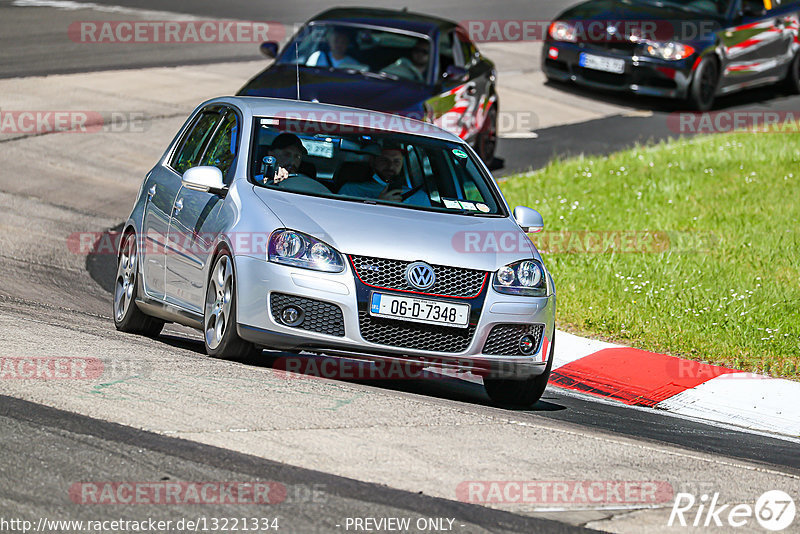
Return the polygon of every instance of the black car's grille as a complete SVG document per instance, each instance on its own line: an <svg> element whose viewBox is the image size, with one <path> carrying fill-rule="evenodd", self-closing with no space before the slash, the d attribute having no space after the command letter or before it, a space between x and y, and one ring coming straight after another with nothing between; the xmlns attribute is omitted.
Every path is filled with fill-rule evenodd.
<svg viewBox="0 0 800 534"><path fill-rule="evenodd" d="M544 324L501 324L493 327L488 337L483 349L483 354L491 355L510 356L521 356L526 355L519 349L519 342L521 337L525 335L529 335L534 338L534 349L530 354L534 353L539 350L544 329Z"/></svg>
<svg viewBox="0 0 800 534"><path fill-rule="evenodd" d="M475 332L475 326L471 325L467 328L457 328L406 322L373 317L365 312L359 312L359 324L362 337L367 341L378 344L396 347L436 352L453 353L463 352L468 348Z"/></svg>
<svg viewBox="0 0 800 534"><path fill-rule="evenodd" d="M282 310L289 305L302 309L304 314L303 321L296 328L341 337L345 336L344 322L342 310L338 306L311 299L272 292L270 302L272 315L276 322L283 324L280 315Z"/></svg>
<svg viewBox="0 0 800 534"><path fill-rule="evenodd" d="M413 262L358 256L349 256L360 280L367 285L380 288L421 293L410 286L407 282L405 276L406 268ZM487 272L460 268L432 265L436 278L434 285L423 293L435 295L452 297L473 298L479 296L487 277Z"/></svg>
<svg viewBox="0 0 800 534"><path fill-rule="evenodd" d="M575 70L585 80L607 85L622 86L629 84L629 78L624 74L618 74L580 67L576 67Z"/></svg>
<svg viewBox="0 0 800 534"><path fill-rule="evenodd" d="M594 49L595 50L607 52L623 56L633 56L638 46L640 46L638 43L626 40L611 38L592 41L583 41L586 50L590 52Z"/></svg>

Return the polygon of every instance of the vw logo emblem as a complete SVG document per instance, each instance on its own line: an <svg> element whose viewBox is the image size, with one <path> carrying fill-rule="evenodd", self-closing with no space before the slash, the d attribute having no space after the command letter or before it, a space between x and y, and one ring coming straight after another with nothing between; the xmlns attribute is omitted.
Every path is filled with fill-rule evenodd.
<svg viewBox="0 0 800 534"><path fill-rule="evenodd" d="M431 288L434 284L436 279L433 268L429 265L423 262L415 262L408 266L405 273L406 280L411 287L421 290L425 290Z"/></svg>

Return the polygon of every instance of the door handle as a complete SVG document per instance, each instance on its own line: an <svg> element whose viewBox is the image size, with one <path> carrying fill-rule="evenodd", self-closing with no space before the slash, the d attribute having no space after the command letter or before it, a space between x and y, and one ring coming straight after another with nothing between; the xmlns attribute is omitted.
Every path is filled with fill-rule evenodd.
<svg viewBox="0 0 800 534"><path fill-rule="evenodd" d="M174 215L177 216L183 208L183 200L182 198L177 200L174 206Z"/></svg>
<svg viewBox="0 0 800 534"><path fill-rule="evenodd" d="M147 197L148 195L148 200L151 201L156 193L156 185L153 185L148 191Z"/></svg>

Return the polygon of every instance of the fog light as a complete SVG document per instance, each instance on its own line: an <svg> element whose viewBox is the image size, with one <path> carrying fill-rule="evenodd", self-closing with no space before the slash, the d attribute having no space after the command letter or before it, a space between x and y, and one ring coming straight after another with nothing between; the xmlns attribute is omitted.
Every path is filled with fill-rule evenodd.
<svg viewBox="0 0 800 534"><path fill-rule="evenodd" d="M535 347L535 342L532 336L526 335L520 339L519 346L521 352L526 355L530 354L534 351Z"/></svg>
<svg viewBox="0 0 800 534"><path fill-rule="evenodd" d="M288 306L283 308L281 312L281 321L286 325L292 327L297 326L303 322L304 315L302 309L298 308L294 306Z"/></svg>
<svg viewBox="0 0 800 534"><path fill-rule="evenodd" d="M559 55L559 51L556 47L551 47L548 52L548 56L552 59L558 59Z"/></svg>

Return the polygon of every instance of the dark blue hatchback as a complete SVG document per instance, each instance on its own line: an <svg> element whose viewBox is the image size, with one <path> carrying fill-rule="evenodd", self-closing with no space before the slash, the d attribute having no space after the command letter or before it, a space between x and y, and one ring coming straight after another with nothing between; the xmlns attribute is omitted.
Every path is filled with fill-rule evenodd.
<svg viewBox="0 0 800 534"><path fill-rule="evenodd" d="M339 8L326 11L307 22L284 49L279 52L277 43L264 43L261 47L265 54L276 59L274 63L252 79L237 94L241 96L263 96L322 102L391 113L431 122L457 135L472 145L485 162L490 163L494 156L497 134L498 100L496 89L496 71L493 63L482 55L463 29L453 22L425 15L386 9Z"/></svg>

